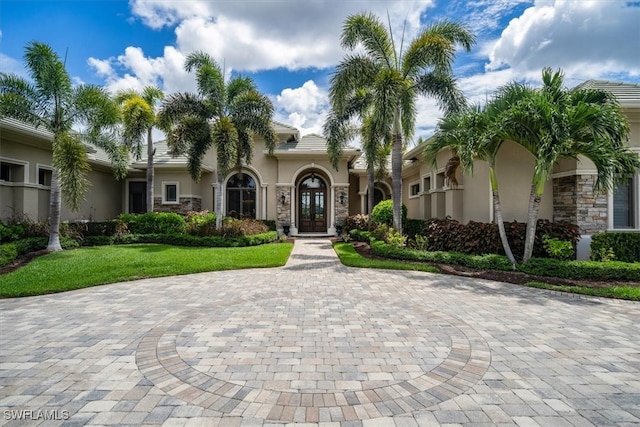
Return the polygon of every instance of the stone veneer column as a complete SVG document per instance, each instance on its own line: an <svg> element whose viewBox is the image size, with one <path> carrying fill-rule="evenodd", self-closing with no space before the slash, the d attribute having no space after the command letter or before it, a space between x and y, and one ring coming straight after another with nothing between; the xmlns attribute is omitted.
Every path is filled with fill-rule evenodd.
<svg viewBox="0 0 640 427"><path fill-rule="evenodd" d="M595 193L594 188L596 177L595 175L573 175L553 179L553 198L554 208L553 221L567 221L575 224L579 226L582 233L588 235L606 230L608 223L607 194L603 193Z"/></svg>
<svg viewBox="0 0 640 427"><path fill-rule="evenodd" d="M344 186L336 186L335 189L334 203L335 209L335 221L340 220L344 220L348 216L349 212L349 196L348 187ZM344 195L343 204L340 203L340 194L343 193Z"/></svg>
<svg viewBox="0 0 640 427"><path fill-rule="evenodd" d="M291 219L291 204L292 198L290 185L278 185L276 193L276 204L277 222L276 226L278 230L282 230L282 225L287 224L293 226ZM285 201L283 205L282 201L282 197L283 193L285 196Z"/></svg>

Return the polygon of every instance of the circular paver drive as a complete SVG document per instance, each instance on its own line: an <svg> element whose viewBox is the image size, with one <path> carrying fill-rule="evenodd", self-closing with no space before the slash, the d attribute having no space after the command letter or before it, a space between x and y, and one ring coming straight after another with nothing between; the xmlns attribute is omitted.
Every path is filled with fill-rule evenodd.
<svg viewBox="0 0 640 427"><path fill-rule="evenodd" d="M141 341L135 357L141 372L160 389L186 402L225 414L289 422L302 418L308 421L318 420L320 410L340 411L345 420L365 419L407 413L426 408L459 395L478 382L488 369L490 356L487 344L473 329L459 319L413 305L380 305L366 299L353 300L335 296L298 298L288 295L248 301L239 301L196 316L188 312L179 320L154 328Z"/></svg>

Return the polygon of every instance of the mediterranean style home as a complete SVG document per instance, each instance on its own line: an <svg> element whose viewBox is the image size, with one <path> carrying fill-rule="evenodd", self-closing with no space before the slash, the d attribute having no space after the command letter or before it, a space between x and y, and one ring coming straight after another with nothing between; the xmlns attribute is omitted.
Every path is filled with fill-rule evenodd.
<svg viewBox="0 0 640 427"><path fill-rule="evenodd" d="M194 182L186 170L186 157L171 157L165 142L155 143L155 191L154 211L186 212L194 210L214 210L215 191L223 191L223 213L228 216L275 220L279 229L288 224L292 235L309 233L334 234L336 221L357 213L366 213L367 187L366 165L358 148L345 148L337 170L330 165L326 151L326 141L319 135L300 135L297 129L274 121L274 128L280 142L271 156L265 149L264 142L257 138L253 162L228 173L221 188L216 185L216 158L213 150L204 158L200 182ZM640 181L638 174L609 194L594 193L595 167L587 159L564 159L556 165L552 179L547 182L539 217L555 221L567 220L580 226L584 238L596 232L615 229L640 230ZM464 223L471 221L491 222L494 218L487 165L476 161L473 176L459 174L457 186L449 186L444 177L444 167L452 154L445 149L438 155L435 164L422 158L423 145L419 145L404 154L403 197L410 218L443 218L447 216ZM26 217L33 220L43 220L48 217L51 170L51 133L5 118L0 120L0 221ZM86 147L92 170L89 174L91 186L79 211L74 213L63 207L62 218L70 221L111 219L124 212L146 212L146 160L131 160L127 179L115 181L107 156L99 150ZM497 172L505 221L526 221L533 157L516 143L505 143L498 155ZM629 144L640 153L640 85L588 80L580 86L609 90L616 96L631 126ZM375 183L375 201L391 198L390 178Z"/></svg>

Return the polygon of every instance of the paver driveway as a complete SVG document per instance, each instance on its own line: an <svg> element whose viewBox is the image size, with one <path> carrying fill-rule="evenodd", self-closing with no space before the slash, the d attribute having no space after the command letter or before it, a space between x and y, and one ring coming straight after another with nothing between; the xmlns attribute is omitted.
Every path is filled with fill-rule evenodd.
<svg viewBox="0 0 640 427"><path fill-rule="evenodd" d="M220 272L136 281L47 296L0 301L0 425L138 425L143 424L233 426L283 425L290 423L329 426L530 425L640 425L640 304L570 296L500 283L415 272L352 269L341 265L327 240L297 240L289 263L284 268Z"/></svg>

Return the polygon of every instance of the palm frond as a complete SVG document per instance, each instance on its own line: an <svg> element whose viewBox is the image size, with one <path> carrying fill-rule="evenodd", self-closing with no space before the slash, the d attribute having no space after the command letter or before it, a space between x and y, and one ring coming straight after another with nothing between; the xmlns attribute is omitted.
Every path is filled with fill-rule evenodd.
<svg viewBox="0 0 640 427"><path fill-rule="evenodd" d="M396 54L393 47L393 43L390 35L378 17L373 14L359 14L349 16L346 20L341 33L341 44L343 48L354 50L360 44L364 47L369 57L373 58L377 63L384 64L390 68L395 68L395 61L393 60Z"/></svg>
<svg viewBox="0 0 640 427"><path fill-rule="evenodd" d="M53 146L53 165L58 171L63 198L70 208L74 211L78 210L86 192L89 182L86 177L86 174L90 169L85 148L83 144L76 138L66 133L56 136Z"/></svg>
<svg viewBox="0 0 640 427"><path fill-rule="evenodd" d="M331 106L338 111L341 112L345 109L347 100L358 90L363 88L372 87L380 68L368 57L361 55L347 55L344 60L339 63L331 77L330 82L329 98Z"/></svg>

